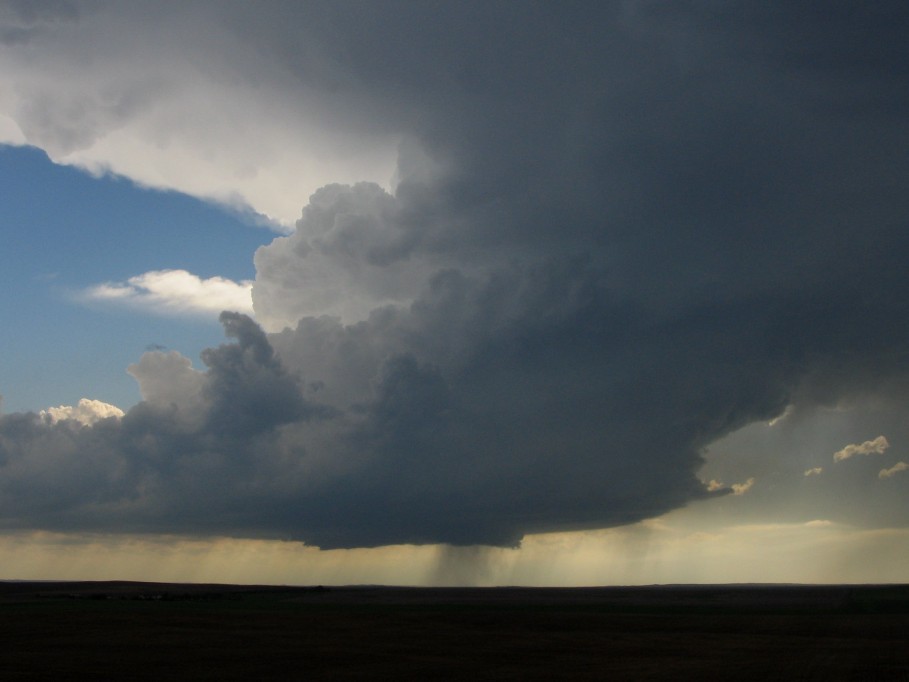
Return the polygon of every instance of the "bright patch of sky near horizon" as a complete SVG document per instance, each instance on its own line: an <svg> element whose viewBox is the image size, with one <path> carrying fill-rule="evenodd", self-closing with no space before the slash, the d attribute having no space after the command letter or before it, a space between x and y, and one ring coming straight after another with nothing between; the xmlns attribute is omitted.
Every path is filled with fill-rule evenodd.
<svg viewBox="0 0 909 682"><path fill-rule="evenodd" d="M73 405L85 396L127 408L139 401L138 387L124 369L150 347L174 348L197 362L200 350L223 342L223 331L217 320L218 310L204 315L176 316L75 300L83 289L106 282L123 282L141 273L165 269L183 269L203 278L219 276L238 281L254 277L253 250L275 238L272 231L251 225L239 214L183 194L141 188L126 179L109 176L94 177L78 169L52 163L41 149L0 145L0 288L0 316L5 322L0 329L0 392L3 412L38 410L61 404Z"/></svg>

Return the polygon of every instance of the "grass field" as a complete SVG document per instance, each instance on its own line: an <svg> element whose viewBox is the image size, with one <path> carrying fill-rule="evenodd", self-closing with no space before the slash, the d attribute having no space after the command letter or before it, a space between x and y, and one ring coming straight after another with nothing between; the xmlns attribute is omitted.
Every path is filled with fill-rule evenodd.
<svg viewBox="0 0 909 682"><path fill-rule="evenodd" d="M0 679L244 680L249 679L584 679L641 680L726 679L749 680L909 680L909 586L722 586L554 589L506 588L425 589L372 587L312 588L134 583L13 583L0 583Z"/></svg>

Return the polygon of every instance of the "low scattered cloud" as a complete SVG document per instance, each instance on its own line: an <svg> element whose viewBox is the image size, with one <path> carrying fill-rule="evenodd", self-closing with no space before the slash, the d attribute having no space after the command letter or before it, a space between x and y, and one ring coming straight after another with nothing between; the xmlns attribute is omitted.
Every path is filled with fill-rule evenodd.
<svg viewBox="0 0 909 682"><path fill-rule="evenodd" d="M823 467L815 467L808 469L804 471L804 476L808 477L811 476L815 476L820 475L823 471Z"/></svg>
<svg viewBox="0 0 909 682"><path fill-rule="evenodd" d="M745 482L732 484L731 487L734 495L743 495L749 491L753 486L755 482L755 478L751 477L746 480Z"/></svg>
<svg viewBox="0 0 909 682"><path fill-rule="evenodd" d="M883 454L890 446L888 440L882 435L872 440L865 441L860 444L850 444L833 454L833 460L836 462L848 459L856 455L860 455Z"/></svg>
<svg viewBox="0 0 909 682"><path fill-rule="evenodd" d="M881 479L889 478L903 471L909 470L909 464L904 462L900 461L893 466L886 469L882 469L877 476Z"/></svg>
<svg viewBox="0 0 909 682"><path fill-rule="evenodd" d="M89 301L122 305L161 315L207 315L216 314L225 309L245 313L252 313L251 281L236 282L219 276L203 279L184 269L152 271L129 278L126 282L110 282L92 286L81 292L80 298Z"/></svg>
<svg viewBox="0 0 909 682"><path fill-rule="evenodd" d="M751 477L742 483L734 483L727 487L723 482L712 478L706 486L707 492L716 493L721 491L730 492L734 495L742 495L749 491L755 482L755 478Z"/></svg>

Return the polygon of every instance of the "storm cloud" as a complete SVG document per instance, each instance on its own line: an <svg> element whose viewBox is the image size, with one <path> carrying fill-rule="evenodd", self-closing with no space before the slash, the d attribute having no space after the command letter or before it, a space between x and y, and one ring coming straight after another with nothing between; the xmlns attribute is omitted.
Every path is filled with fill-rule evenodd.
<svg viewBox="0 0 909 682"><path fill-rule="evenodd" d="M526 533L622 525L651 518L699 499L747 491L752 482L715 490L697 477L707 445L736 430L799 409L874 396L892 402L906 400L909 286L904 263L909 249L908 60L903 43L909 12L901 2L851 6L822 3L608 3L604 4L432 3L189 3L221 26L244 27L243 46L260 50L247 67L281 66L263 91L314 92L312 106L332 130L399 140L394 187L368 182L326 185L312 194L294 231L255 253L254 316L222 314L231 342L203 353L204 373L177 353L148 352L131 370L145 399L126 413L89 424L22 413L0 417L0 516L8 527L233 534L293 538L326 548L418 543L516 545ZM38 30L30 25L8 40L18 45Z"/></svg>

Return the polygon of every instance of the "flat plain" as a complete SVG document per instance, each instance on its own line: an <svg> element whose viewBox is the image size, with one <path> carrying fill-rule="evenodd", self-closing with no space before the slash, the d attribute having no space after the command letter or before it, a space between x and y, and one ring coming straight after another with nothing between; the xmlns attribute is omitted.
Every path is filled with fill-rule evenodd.
<svg viewBox="0 0 909 682"><path fill-rule="evenodd" d="M909 680L909 585L807 586L751 585L572 588L470 588L292 587L105 582L0 582L0 677L4 679L242 680L251 679L404 679L813 680Z"/></svg>

